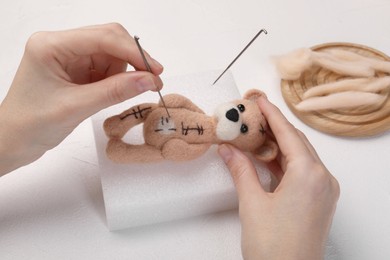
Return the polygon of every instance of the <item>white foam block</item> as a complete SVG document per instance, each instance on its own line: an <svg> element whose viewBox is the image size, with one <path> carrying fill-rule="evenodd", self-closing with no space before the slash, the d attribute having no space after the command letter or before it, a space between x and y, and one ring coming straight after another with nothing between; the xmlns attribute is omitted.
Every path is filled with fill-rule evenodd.
<svg viewBox="0 0 390 260"><path fill-rule="evenodd" d="M106 157L105 150L107 139L102 128L102 124L107 117L118 114L132 106L146 102L159 102L158 93L149 92L116 106L103 110L92 118L98 156L108 225L110 230L115 230L168 221L236 208L238 203L231 176L223 162L217 155L216 146L212 146L204 155L197 159L180 163L169 161L146 164L117 164L111 161ZM216 85L210 86L220 72L213 71L178 77L164 80L163 94L172 93L181 94L189 98L210 116L217 104L240 98L240 94L230 73L225 74ZM265 167L256 162L258 173L264 187L268 190L274 181ZM138 126L125 136L125 141L133 143L143 143L142 128Z"/></svg>

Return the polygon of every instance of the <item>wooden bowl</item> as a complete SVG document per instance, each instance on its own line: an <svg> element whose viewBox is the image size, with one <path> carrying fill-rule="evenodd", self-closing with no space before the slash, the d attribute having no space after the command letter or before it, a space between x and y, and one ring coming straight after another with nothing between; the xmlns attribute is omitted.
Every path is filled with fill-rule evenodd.
<svg viewBox="0 0 390 260"><path fill-rule="evenodd" d="M349 77L338 74L318 66L313 66L303 73L299 79L295 80L282 80L281 85L282 93L286 103L293 113L301 120L308 125L316 129L326 133L339 136L360 137L378 135L390 129L390 88L385 89L381 94L387 95L387 99L384 103L375 105L348 109L341 109L314 111L305 112L296 110L295 105L302 101L303 93L311 87L344 79ZM348 43L327 43L312 47L311 49L319 52L331 49L341 49L351 51L361 55L382 60L390 61L389 57L383 53L372 48L361 45ZM381 77L388 76L390 73L376 72L376 77Z"/></svg>

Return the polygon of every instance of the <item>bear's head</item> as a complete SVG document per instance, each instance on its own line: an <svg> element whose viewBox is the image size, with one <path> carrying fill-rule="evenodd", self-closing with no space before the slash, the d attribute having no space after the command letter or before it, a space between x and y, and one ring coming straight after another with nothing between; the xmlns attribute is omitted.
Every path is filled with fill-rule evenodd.
<svg viewBox="0 0 390 260"><path fill-rule="evenodd" d="M250 152L259 160L267 162L273 160L277 156L278 150L277 144L271 140L267 134L268 125L266 120L259 108L256 101L260 96L265 95L262 91L253 89L247 92L242 99L237 100L219 105L216 109L214 115L217 120L216 135L221 143L229 143L244 151Z"/></svg>

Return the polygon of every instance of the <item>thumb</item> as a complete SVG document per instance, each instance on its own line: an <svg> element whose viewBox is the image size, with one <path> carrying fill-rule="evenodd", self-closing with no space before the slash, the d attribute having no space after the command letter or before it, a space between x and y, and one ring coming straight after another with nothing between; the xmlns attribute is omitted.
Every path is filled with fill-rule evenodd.
<svg viewBox="0 0 390 260"><path fill-rule="evenodd" d="M247 202L253 199L258 200L258 196L264 194L265 192L261 185L257 175L256 170L253 164L246 155L236 148L230 145L224 144L219 146L218 152L228 167L234 182L238 195L239 203Z"/></svg>
<svg viewBox="0 0 390 260"><path fill-rule="evenodd" d="M142 71L133 71L131 72L125 72L114 75L99 81L81 86L77 89L78 95L77 99L82 110L87 113L86 118L87 117L105 108L122 102L149 90L158 90L162 88L163 84L160 78L148 72Z"/></svg>

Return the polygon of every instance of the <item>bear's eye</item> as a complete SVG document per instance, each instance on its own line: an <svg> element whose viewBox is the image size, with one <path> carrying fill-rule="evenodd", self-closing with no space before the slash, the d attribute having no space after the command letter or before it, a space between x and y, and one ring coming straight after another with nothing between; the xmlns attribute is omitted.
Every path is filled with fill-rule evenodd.
<svg viewBox="0 0 390 260"><path fill-rule="evenodd" d="M243 104L239 104L237 107L240 112L244 112L245 110L245 106Z"/></svg>
<svg viewBox="0 0 390 260"><path fill-rule="evenodd" d="M246 133L248 130L248 126L246 124L242 124L240 129L241 133Z"/></svg>

